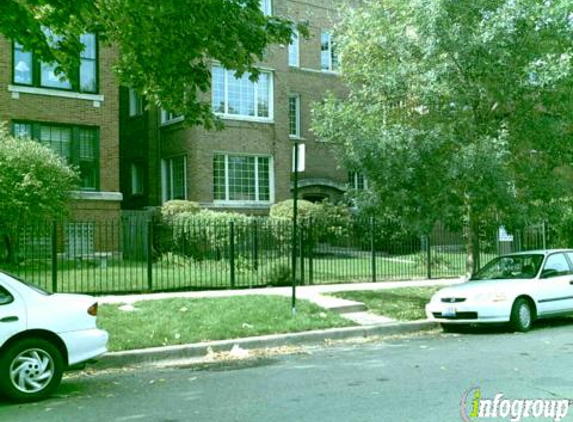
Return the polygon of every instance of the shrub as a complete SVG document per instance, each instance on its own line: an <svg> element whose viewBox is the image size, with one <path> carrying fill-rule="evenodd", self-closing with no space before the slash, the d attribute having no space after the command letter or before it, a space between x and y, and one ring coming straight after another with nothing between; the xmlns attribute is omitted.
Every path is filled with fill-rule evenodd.
<svg viewBox="0 0 573 422"><path fill-rule="evenodd" d="M333 245L343 244L346 239L349 235L352 229L352 222L350 214L346 206L334 204L328 201L324 201L316 205L316 207L311 212L311 219L314 242L327 242Z"/></svg>
<svg viewBox="0 0 573 422"><path fill-rule="evenodd" d="M287 287L292 285L292 277L290 267L287 263L280 263L278 264L273 264L269 269L267 273L265 274L267 278L267 284L271 286L278 287ZM297 284L299 284L299 280L297 278Z"/></svg>
<svg viewBox="0 0 573 422"><path fill-rule="evenodd" d="M209 258L220 259L229 257L230 223L234 222L234 233L235 245L244 244L248 239L249 232L248 227L251 218L245 215L236 213L218 212L207 210L203 210L197 213L187 212L176 215L170 223L176 248L185 255L198 259L205 259ZM240 252L240 248L236 248L236 257Z"/></svg>
<svg viewBox="0 0 573 422"><path fill-rule="evenodd" d="M190 201L184 200L170 200L164 204L161 208L161 217L167 221L171 220L177 216L181 214L186 213L194 214L198 213L201 209L198 203Z"/></svg>
<svg viewBox="0 0 573 422"><path fill-rule="evenodd" d="M293 219L294 200L286 200L272 205L270 211L270 217L276 219ZM304 200L297 200L297 216L302 219L312 217L318 209L317 205L311 202Z"/></svg>

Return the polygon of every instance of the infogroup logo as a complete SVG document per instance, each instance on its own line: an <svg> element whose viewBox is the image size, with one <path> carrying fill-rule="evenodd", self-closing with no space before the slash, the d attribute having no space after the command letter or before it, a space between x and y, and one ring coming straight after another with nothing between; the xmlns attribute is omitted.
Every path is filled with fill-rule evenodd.
<svg viewBox="0 0 573 422"><path fill-rule="evenodd" d="M495 418L508 419L512 422L519 422L525 419L550 419L556 422L560 421L567 415L569 408L570 400L566 399L507 399L502 392L498 393L492 398L484 398L480 387L474 387L465 391L462 397L461 404L461 415L463 421L468 422L483 420L491 418Z"/></svg>

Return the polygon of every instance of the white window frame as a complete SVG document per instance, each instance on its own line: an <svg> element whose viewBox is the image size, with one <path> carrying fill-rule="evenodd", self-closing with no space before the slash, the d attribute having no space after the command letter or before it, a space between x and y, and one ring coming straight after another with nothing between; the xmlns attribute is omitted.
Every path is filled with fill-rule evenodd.
<svg viewBox="0 0 573 422"><path fill-rule="evenodd" d="M301 98L300 94L289 94L288 106L289 116L288 115L289 121L289 138L294 139L302 139L301 136ZM290 102L294 99L295 101L295 119L296 133L291 133L291 106Z"/></svg>
<svg viewBox="0 0 573 422"><path fill-rule="evenodd" d="M297 29L293 29L293 36L288 46L288 66L293 67L300 68L300 35Z"/></svg>
<svg viewBox="0 0 573 422"><path fill-rule="evenodd" d="M336 69L333 68L333 36L331 32L326 30L321 30L321 37L320 41L321 49L321 72L334 73L338 74L340 71L340 58L337 54L338 64L338 68ZM322 54L322 39L323 35L328 35L328 58L327 69L323 69Z"/></svg>
<svg viewBox="0 0 573 422"><path fill-rule="evenodd" d="M215 152L213 156L222 155L225 157L225 200L214 199L214 205L221 205L246 206L253 205L269 205L275 203L275 189L274 166L274 158L272 155L256 154L228 153L229 152ZM257 199L253 201L239 200L229 200L229 156L254 157L256 158L255 173L255 194ZM258 158L269 158L269 200L259 200L259 182Z"/></svg>
<svg viewBox="0 0 573 422"><path fill-rule="evenodd" d="M183 179L184 187L184 199L187 200L187 187L188 189L187 180L187 155L179 155L175 156L166 157L161 159L161 189L162 203L169 201L173 196L173 160L179 158L183 157L183 163L184 175ZM167 179L169 176L170 180L171 192L167 193Z"/></svg>
<svg viewBox="0 0 573 422"><path fill-rule="evenodd" d="M367 178L363 173L359 172L352 172L352 189L358 191L367 191L369 187L368 179ZM363 189L359 189L358 186L358 179L360 175L363 179Z"/></svg>
<svg viewBox="0 0 573 422"><path fill-rule="evenodd" d="M228 85L229 77L233 77L233 71L230 71L219 65L212 65L212 75L214 69L219 68L223 70L224 78L224 90L225 112L213 112L218 116L225 119L232 120L250 121L266 123L274 123L274 75L272 71L268 70L260 70L260 73L268 75L269 79L269 117L258 117L258 103L257 99L258 91L258 81L253 83L253 88L255 91L254 99L255 103L255 116L250 116L234 114L228 114L229 100L229 90ZM211 104L213 109L215 98L215 91L213 88L214 80L212 80L212 95Z"/></svg>
<svg viewBox="0 0 573 422"><path fill-rule="evenodd" d="M137 93L133 88L129 88L129 116L132 117L139 116L143 114L143 100L142 96Z"/></svg>
<svg viewBox="0 0 573 422"><path fill-rule="evenodd" d="M272 0L260 0L260 9L263 14L267 16L273 15L272 14Z"/></svg>
<svg viewBox="0 0 573 422"><path fill-rule="evenodd" d="M162 108L160 110L160 121L161 125L167 125L176 123L180 122L184 120L184 116L182 115L177 115Z"/></svg>

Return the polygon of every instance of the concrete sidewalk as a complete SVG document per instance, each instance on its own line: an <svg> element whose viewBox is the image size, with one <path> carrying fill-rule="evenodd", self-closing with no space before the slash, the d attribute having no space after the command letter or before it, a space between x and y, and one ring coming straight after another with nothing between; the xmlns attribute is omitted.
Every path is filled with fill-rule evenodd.
<svg viewBox="0 0 573 422"><path fill-rule="evenodd" d="M166 299L175 298L212 298L238 296L261 295L276 295L290 297L292 293L292 287L268 287L264 288L238 289L184 292L153 293L145 294L98 296L98 301L103 304L108 304L119 303L130 304L141 301ZM462 282L463 278L453 278L451 279L437 279L387 282L367 283L356 283L321 285L301 286L296 286L296 294L297 298L314 301L318 297L323 296L330 293L367 290L371 291L392 289L404 287L445 286ZM316 303L322 306L326 304L326 302Z"/></svg>

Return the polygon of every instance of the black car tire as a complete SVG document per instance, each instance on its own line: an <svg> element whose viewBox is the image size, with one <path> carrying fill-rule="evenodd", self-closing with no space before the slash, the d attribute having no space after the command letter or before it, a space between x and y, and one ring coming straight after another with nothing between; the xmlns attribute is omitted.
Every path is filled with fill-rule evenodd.
<svg viewBox="0 0 573 422"><path fill-rule="evenodd" d="M56 346L47 340L30 338L13 343L0 357L0 390L6 396L16 402L28 402L41 400L52 394L60 385L64 369L64 363L62 354Z"/></svg>
<svg viewBox="0 0 573 422"><path fill-rule="evenodd" d="M526 332L530 330L534 319L534 315L533 310L528 300L524 298L518 298L514 303L512 309L510 319L510 324L512 329L516 331L522 332Z"/></svg>

